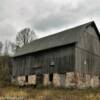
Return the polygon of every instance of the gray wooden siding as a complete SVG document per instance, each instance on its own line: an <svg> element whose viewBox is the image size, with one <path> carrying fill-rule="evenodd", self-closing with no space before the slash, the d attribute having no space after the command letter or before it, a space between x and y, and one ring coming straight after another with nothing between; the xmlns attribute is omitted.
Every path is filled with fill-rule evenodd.
<svg viewBox="0 0 100 100"><path fill-rule="evenodd" d="M98 34L97 36L96 31L93 26L89 25L86 29L85 31L89 33L91 35L97 38L98 38Z"/></svg>
<svg viewBox="0 0 100 100"><path fill-rule="evenodd" d="M52 49L39 52L35 53L36 54L31 54L25 55L21 57L14 58L14 62L15 64L14 69L13 76L24 75L32 74L41 73L54 73L52 72L64 73L68 71L68 72L70 71L74 71L75 65L75 44L71 44L69 45L60 47ZM15 71L16 69L16 73ZM52 65L53 64L55 65Z"/></svg>
<svg viewBox="0 0 100 100"><path fill-rule="evenodd" d="M42 51L36 52L29 54L28 54L21 56L15 57L14 59L13 76L22 75L32 74L37 73L52 73L54 72L63 73L71 71L75 71L83 73L88 73L92 75L94 74L96 75L100 75L100 41L96 32L95 28L91 26L91 24L87 25L85 25L83 29L83 27L79 27L76 29L69 31L67 31L68 33L67 32L64 38L64 35L60 34L61 37L62 35L62 39L60 36L59 39L58 39L55 37L53 38L53 42L56 44L58 40L58 43L59 44L63 43L63 45L67 43L70 43L68 46L68 44L65 46L57 47ZM76 44L70 44L73 42L73 39ZM31 48L31 44L29 47L33 50L33 48ZM68 34L69 32L71 34ZM51 40L52 39L48 40L51 41ZM56 39L57 39L57 41L55 41ZM42 43L45 44L45 42ZM47 44L46 45L48 48ZM41 47L43 46L42 44ZM54 68L53 66L54 63ZM70 42L71 40L72 42ZM66 41L67 39L67 42Z"/></svg>
<svg viewBox="0 0 100 100"><path fill-rule="evenodd" d="M97 32L92 29L90 34L90 29L89 31L87 30L83 31L85 32L80 33L80 38L78 43L77 46L83 49L88 51L89 52L93 53L97 55L100 55L100 41L96 33ZM91 27L90 28L91 30ZM94 35L93 36L93 34L94 34Z"/></svg>
<svg viewBox="0 0 100 100"><path fill-rule="evenodd" d="M75 67L76 65L76 71L83 73L87 73L91 74L100 75L100 41L97 35L95 30L91 27L92 26L88 27L88 29L84 31L84 32L80 34L80 39L76 46L75 52L76 52L75 54L76 56L75 61L76 61L75 65L76 63Z"/></svg>
<svg viewBox="0 0 100 100"><path fill-rule="evenodd" d="M100 56L95 55L80 48L76 48L76 70L77 72L86 73L84 74L88 73L86 74L96 75L100 75Z"/></svg>

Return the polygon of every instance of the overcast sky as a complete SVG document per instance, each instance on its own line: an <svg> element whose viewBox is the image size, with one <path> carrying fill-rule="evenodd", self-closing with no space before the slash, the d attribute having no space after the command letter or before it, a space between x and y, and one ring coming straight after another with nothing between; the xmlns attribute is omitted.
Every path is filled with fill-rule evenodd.
<svg viewBox="0 0 100 100"><path fill-rule="evenodd" d="M11 40L13 42L16 36L17 32L26 27L29 27L33 29L38 36L39 37L45 36L50 34L54 33L63 29L65 29L84 23L93 20L95 20L96 23L99 29L100 29L100 0L0 0L0 41Z"/></svg>

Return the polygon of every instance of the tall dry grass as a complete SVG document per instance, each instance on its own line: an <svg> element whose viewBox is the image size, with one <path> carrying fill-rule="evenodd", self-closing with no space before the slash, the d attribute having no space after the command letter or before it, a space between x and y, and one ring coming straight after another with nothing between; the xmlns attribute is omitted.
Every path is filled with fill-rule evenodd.
<svg viewBox="0 0 100 100"><path fill-rule="evenodd" d="M13 86L8 86L10 87L4 87L0 88L0 97L22 97L27 100L100 100L100 91L99 87L98 89L85 89L81 90L77 89L69 89L53 88L37 88L27 87L21 88Z"/></svg>

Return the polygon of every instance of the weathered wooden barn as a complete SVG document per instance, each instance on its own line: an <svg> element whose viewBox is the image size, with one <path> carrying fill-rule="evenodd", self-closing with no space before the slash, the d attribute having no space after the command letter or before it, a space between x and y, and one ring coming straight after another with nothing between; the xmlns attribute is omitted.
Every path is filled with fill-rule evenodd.
<svg viewBox="0 0 100 100"><path fill-rule="evenodd" d="M100 35L95 23L94 24L94 21L87 23L61 32L60 32L56 34L41 38L34 41L29 44L24 46L21 48L17 50L13 58L13 73L12 77L14 78L19 82L23 80L23 81L28 83L29 84L41 84L45 86L52 85L53 85L57 87L68 87L73 86L82 88L85 87L95 87L99 86L100 72Z"/></svg>

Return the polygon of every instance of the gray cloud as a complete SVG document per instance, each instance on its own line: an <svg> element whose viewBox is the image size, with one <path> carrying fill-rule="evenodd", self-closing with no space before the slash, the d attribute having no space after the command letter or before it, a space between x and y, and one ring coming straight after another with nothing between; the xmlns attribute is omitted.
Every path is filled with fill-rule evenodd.
<svg viewBox="0 0 100 100"><path fill-rule="evenodd" d="M30 27L40 36L44 36L56 31L67 28L71 26L78 25L85 22L92 20L92 19L95 20L99 28L100 28L100 11L99 13L100 7L100 1L98 0L41 0L43 1L39 0L4 0L0 1L0 40L4 41L6 39L14 41L16 35L18 31L25 27Z"/></svg>

